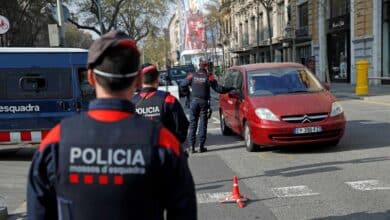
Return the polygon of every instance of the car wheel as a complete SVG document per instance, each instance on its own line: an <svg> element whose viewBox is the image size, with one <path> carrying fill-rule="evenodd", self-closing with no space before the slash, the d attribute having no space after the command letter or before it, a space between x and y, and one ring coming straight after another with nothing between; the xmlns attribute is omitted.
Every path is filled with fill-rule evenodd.
<svg viewBox="0 0 390 220"><path fill-rule="evenodd" d="M222 134L225 136L232 134L232 130L226 125L225 119L223 114L220 110L220 126Z"/></svg>
<svg viewBox="0 0 390 220"><path fill-rule="evenodd" d="M255 144L254 144L251 136L250 129L247 122L245 122L244 138L245 142L246 150L249 152L253 152L257 150L258 148L259 147Z"/></svg>

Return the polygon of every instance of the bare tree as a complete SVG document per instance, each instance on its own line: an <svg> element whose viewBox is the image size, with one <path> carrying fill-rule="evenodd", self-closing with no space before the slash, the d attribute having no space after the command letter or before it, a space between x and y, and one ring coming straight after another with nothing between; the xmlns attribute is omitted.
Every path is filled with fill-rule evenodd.
<svg viewBox="0 0 390 220"><path fill-rule="evenodd" d="M161 31L161 24L167 16L166 15L168 11L167 2L169 1L151 0L100 0L100 4L98 5L95 0L80 0L75 3L73 0L71 4L77 4L79 10L75 13L81 16L75 16L69 19L69 21L80 29L87 29L93 31L99 35L101 35L112 30L116 29L124 31L137 41L143 39L150 33L156 34L157 32Z"/></svg>
<svg viewBox="0 0 390 220"><path fill-rule="evenodd" d="M205 17L205 25L206 31L208 31L211 35L211 43L212 43L211 47L214 48L214 55L217 59L217 63L216 63L218 66L218 61L216 49L217 47L216 39L216 35L217 35L222 22L222 15L219 11L219 9L218 5L214 2L213 3L209 3L205 5L206 14Z"/></svg>
<svg viewBox="0 0 390 220"><path fill-rule="evenodd" d="M8 18L10 22L10 29L5 35L8 42L5 44L8 46L48 46L48 42L47 25L50 21L48 17L42 14L41 13L41 8L45 6L49 2L48 0L12 1L8 1L2 0L0 6L0 14Z"/></svg>
<svg viewBox="0 0 390 220"><path fill-rule="evenodd" d="M256 0L261 3L261 5L265 8L266 12L267 21L268 27L269 45L270 51L270 61L273 62L273 55L272 38L272 29L271 31L272 26L271 21L271 17L269 16L272 16L273 7L276 2L276 0Z"/></svg>

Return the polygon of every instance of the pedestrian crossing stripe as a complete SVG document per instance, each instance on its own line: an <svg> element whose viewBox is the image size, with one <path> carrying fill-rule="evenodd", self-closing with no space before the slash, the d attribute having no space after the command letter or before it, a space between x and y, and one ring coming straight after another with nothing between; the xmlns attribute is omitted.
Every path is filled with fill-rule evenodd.
<svg viewBox="0 0 390 220"><path fill-rule="evenodd" d="M197 196L197 202L200 204L211 203L215 203L220 201L224 199L230 195L231 195L231 192L217 192L213 193L198 193Z"/></svg>
<svg viewBox="0 0 390 220"><path fill-rule="evenodd" d="M305 185L301 185L299 186L292 186L286 187L272 188L272 193L273 191L274 195L280 198L287 197L297 197L308 196L319 195L320 193L313 192L313 191L306 186Z"/></svg>
<svg viewBox="0 0 390 220"><path fill-rule="evenodd" d="M388 185L384 183L377 180L362 180L360 181L344 182L351 187L356 190L364 191L381 190L390 190L390 185Z"/></svg>
<svg viewBox="0 0 390 220"><path fill-rule="evenodd" d="M297 186L293 186L273 188L271 190L274 195L279 198L298 197L311 196L320 195L320 193L315 192L307 186L303 185L299 185ZM362 191L385 190L390 190L390 185L384 183L378 180L371 179L373 180L363 180L346 182L344 183L356 190ZM197 193L197 201L199 204L212 203L216 203L231 195L231 192L216 192L212 193Z"/></svg>

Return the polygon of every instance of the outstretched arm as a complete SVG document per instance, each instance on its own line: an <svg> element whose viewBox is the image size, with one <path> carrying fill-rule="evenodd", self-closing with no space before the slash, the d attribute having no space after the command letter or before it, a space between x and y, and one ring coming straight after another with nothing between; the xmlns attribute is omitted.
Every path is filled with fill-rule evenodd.
<svg viewBox="0 0 390 220"><path fill-rule="evenodd" d="M187 75L187 77L181 81L179 86L184 87L188 86L192 84L193 75L192 74L188 74L190 75Z"/></svg>
<svg viewBox="0 0 390 220"><path fill-rule="evenodd" d="M212 89L218 93L223 94L235 89L236 88L230 87L226 87L219 85L217 81L213 76L214 75L210 75L209 78L209 82Z"/></svg>

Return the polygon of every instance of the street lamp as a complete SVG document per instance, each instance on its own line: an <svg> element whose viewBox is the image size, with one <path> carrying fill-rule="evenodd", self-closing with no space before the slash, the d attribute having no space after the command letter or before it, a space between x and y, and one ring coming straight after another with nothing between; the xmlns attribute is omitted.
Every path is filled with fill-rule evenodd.
<svg viewBox="0 0 390 220"><path fill-rule="evenodd" d="M65 45L65 37L64 22L63 9L62 4L62 0L57 0L57 14L58 18L59 36L59 45L60 47L64 47Z"/></svg>

